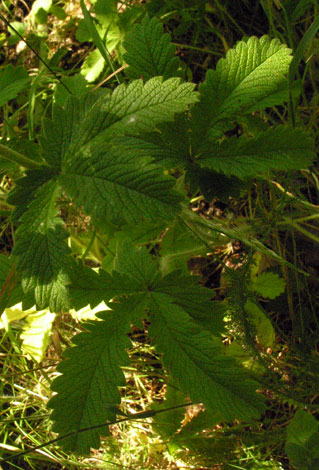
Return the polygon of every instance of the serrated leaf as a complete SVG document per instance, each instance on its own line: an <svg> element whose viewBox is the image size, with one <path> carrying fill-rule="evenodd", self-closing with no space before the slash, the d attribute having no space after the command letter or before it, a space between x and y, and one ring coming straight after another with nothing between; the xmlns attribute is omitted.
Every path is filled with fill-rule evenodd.
<svg viewBox="0 0 319 470"><path fill-rule="evenodd" d="M84 265L79 264L74 272L70 271L70 294L72 298L72 303L75 309L79 310L89 304L93 308L102 302L110 299L114 296L114 292L108 292L108 289L112 281L111 277L106 272L102 270L98 273L92 269Z"/></svg>
<svg viewBox="0 0 319 470"><path fill-rule="evenodd" d="M72 259L69 255L70 251L65 241L68 235L63 226L63 221L57 217L57 210L55 206L55 200L60 191L57 181L53 179L44 184L35 192L34 199L20 219L20 225L16 233L16 242L14 247L13 254L18 255L17 268L21 274L23 288L25 292L34 290L36 303L39 308L50 306L51 311L56 312L70 308L70 302L67 287L70 281L68 273Z"/></svg>
<svg viewBox="0 0 319 470"><path fill-rule="evenodd" d="M12 99L16 98L20 92L24 90L29 81L28 73L22 66L14 67L10 64L0 71L0 106L2 106Z"/></svg>
<svg viewBox="0 0 319 470"><path fill-rule="evenodd" d="M241 368L230 358L225 357L222 353L221 342L213 341L210 334L196 325L190 318L183 309L171 303L170 299L162 294L152 293L150 305L151 319L150 335L156 345L159 352L163 353L163 361L170 371L174 379L178 381L182 390L188 393L193 402L203 402L209 410L220 413L225 420L232 420L236 418L245 420L258 417L264 408L262 396L256 394L257 383L249 379Z"/></svg>
<svg viewBox="0 0 319 470"><path fill-rule="evenodd" d="M120 231L116 231L115 236L116 240L130 238L133 243L140 244L149 243L149 242L157 239L161 233L166 229L166 222L160 219L157 221L144 221L138 224L126 224L120 227Z"/></svg>
<svg viewBox="0 0 319 470"><path fill-rule="evenodd" d="M137 132L147 132L153 130L156 125L162 122L171 121L176 113L181 113L187 110L188 105L195 103L198 99L192 83L182 83L179 78L173 78L163 81L162 77L154 77L143 84L142 80L136 80L127 86L123 84L115 89L109 102L105 102L102 110L105 114L105 119L103 123L103 128L109 128L104 135L109 137L118 134L133 134Z"/></svg>
<svg viewBox="0 0 319 470"><path fill-rule="evenodd" d="M221 302L214 302L211 300L215 295L213 291L198 284L198 277L185 274L180 270L176 270L169 273L156 283L152 290L155 292L164 294L169 297L171 302L177 305L187 312L191 316L193 320L216 336L224 330L223 318L226 311L226 306Z"/></svg>
<svg viewBox="0 0 319 470"><path fill-rule="evenodd" d="M88 267L82 265L78 265L75 270L71 270L70 275L71 283L69 287L71 297L73 302L74 308L78 310L84 307L88 304L93 308L94 307L103 301L107 302L117 296L125 294L134 294L141 291L140 284L136 280L129 277L125 274L122 274L114 271L111 275L102 269L100 269L98 273Z"/></svg>
<svg viewBox="0 0 319 470"><path fill-rule="evenodd" d="M156 132L148 133L142 133L138 135L126 135L112 139L112 144L118 148L131 155L135 155L139 157L144 156L150 156L159 164L163 167L169 169L176 167L180 167L184 168L191 160L189 130L189 125L188 121L184 115L177 115L173 122L160 124Z"/></svg>
<svg viewBox="0 0 319 470"><path fill-rule="evenodd" d="M222 131L232 128L232 122L238 116L268 107L279 105L288 100L288 82L286 77L292 59L290 50L277 39L272 39L266 36L260 38L252 37L246 42L241 41L236 46L228 52L225 59L220 59L215 70L208 70L205 81L199 88L201 98L199 103L192 109L192 126L193 130L192 147L195 153L199 153L202 145L217 139L222 135Z"/></svg>
<svg viewBox="0 0 319 470"><path fill-rule="evenodd" d="M118 387L125 385L124 375L120 367L129 364L128 356L125 351L131 344L127 336L130 328L130 320L129 311L135 306L133 300L124 300L121 304L111 304L112 310L98 314L101 321L92 322L85 325L87 331L76 336L73 341L76 346L66 351L65 355L66 359L58 367L58 371L63 374L54 380L52 389L59 393L51 399L48 406L54 409L51 418L55 422L53 430L63 435L71 431L79 431L80 429L104 423L115 418L114 406L119 405L121 400ZM77 451L82 454L87 454L91 447L98 448L100 444L100 435L106 433L107 425L99 429L92 429L82 433L76 433L62 441L65 450Z"/></svg>
<svg viewBox="0 0 319 470"><path fill-rule="evenodd" d="M201 94L205 97L209 95L210 101L214 101L213 120L215 121L233 117L239 112L244 113L248 110L260 110L260 102L269 96L269 100L264 103L267 107L282 104L271 100L272 94L277 92L284 82L288 85L286 76L292 59L291 50L277 39L272 39L266 35L260 38L252 37L246 42L241 41L236 46L228 52L225 59L220 59L215 71L208 71L205 81L200 90Z"/></svg>
<svg viewBox="0 0 319 470"><path fill-rule="evenodd" d="M40 168L42 169L29 170L26 172L26 176L18 179L15 182L16 186L10 192L7 201L14 206L16 206L12 213L11 218L14 223L18 223L22 215L26 212L28 205L32 202L35 193L41 186L49 181L56 176L56 171L51 168L47 167Z"/></svg>
<svg viewBox="0 0 319 470"><path fill-rule="evenodd" d="M101 93L89 93L79 101L76 97L69 97L63 110L58 104L53 106L53 119L44 121L44 135L41 139L44 157L51 166L61 169L61 161L64 166L77 159L76 154L81 148L90 143L95 139L102 145L112 136L130 133L149 132L159 123L173 120L175 113L183 113L189 105L197 101L197 93L193 91L194 85L183 83L177 77L163 82L162 77L155 77L144 85L141 80L137 80L128 85L123 84L116 88L110 97L107 89Z"/></svg>
<svg viewBox="0 0 319 470"><path fill-rule="evenodd" d="M92 93L88 93L82 96L80 100L73 96L69 97L64 108L56 104L53 107L52 119L44 119L43 124L43 135L39 138L43 152L43 156L50 166L60 170L63 162L73 157L76 151L92 139L99 131L99 127L97 128L95 118L100 108L99 103L100 96Z"/></svg>
<svg viewBox="0 0 319 470"><path fill-rule="evenodd" d="M308 167L312 162L315 157L313 139L299 129L290 129L284 126L279 126L274 129L270 129L265 132L261 133L254 138L249 138L245 136L238 138L234 137L225 141L219 145L211 143L202 148L198 160L201 166L209 168L227 175L234 175L240 178L254 177L270 170L277 170L300 169Z"/></svg>
<svg viewBox="0 0 319 470"><path fill-rule="evenodd" d="M285 289L285 280L279 277L278 274L270 272L265 272L260 274L253 280L253 284L252 286L255 291L265 298L274 299L283 293Z"/></svg>
<svg viewBox="0 0 319 470"><path fill-rule="evenodd" d="M218 424L222 421L222 417L218 412L212 413L206 410L201 410L197 415L193 417L183 426L181 430L176 437L179 440L185 439L189 439L199 433L202 433L203 430L207 429L211 430Z"/></svg>
<svg viewBox="0 0 319 470"><path fill-rule="evenodd" d="M5 330L10 323L18 321L24 318L30 313L35 311L35 308L33 307L30 309L23 310L22 302L20 302L10 307L5 309L1 316L0 321L0 329L5 328Z"/></svg>
<svg viewBox="0 0 319 470"><path fill-rule="evenodd" d="M175 48L170 42L170 36L164 32L162 24L156 17L151 18L147 15L142 19L141 24L136 24L133 28L131 32L129 32L123 45L127 52L124 55L124 59L130 67L125 71L130 78L138 78L143 77L144 81L155 76L163 76L165 79L176 75L179 62L178 58L174 57L175 53Z"/></svg>
<svg viewBox="0 0 319 470"><path fill-rule="evenodd" d="M84 150L69 166L59 180L70 197L75 198L77 205L83 205L86 212L96 220L113 220L124 219L129 223L136 222L142 219L156 220L160 218L174 218L179 209L179 203L183 198L172 190L174 180L163 175L161 169L144 161L122 155L114 149L107 148L104 143Z"/></svg>
<svg viewBox="0 0 319 470"><path fill-rule="evenodd" d="M146 290L158 281L159 277L158 268L158 264L153 261L146 248L144 247L136 248L129 239L118 241L116 256L114 262L114 269L120 273L126 275L136 281L137 284L140 285L140 289L144 289Z"/></svg>
<svg viewBox="0 0 319 470"><path fill-rule="evenodd" d="M93 308L89 305L89 304L82 308L78 310L73 310L75 309L70 310L70 315L71 313L72 318L79 322L89 321L93 321L98 320L96 314L110 309L109 308L103 300L102 302Z"/></svg>

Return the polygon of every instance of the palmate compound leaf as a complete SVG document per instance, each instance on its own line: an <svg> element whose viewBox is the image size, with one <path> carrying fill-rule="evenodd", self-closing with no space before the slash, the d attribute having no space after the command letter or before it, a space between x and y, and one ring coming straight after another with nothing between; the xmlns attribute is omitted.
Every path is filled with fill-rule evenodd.
<svg viewBox="0 0 319 470"><path fill-rule="evenodd" d="M144 296L138 296L128 299L124 299L119 303L110 303L112 309L97 315L101 320L85 324L87 332L81 333L74 338L75 347L68 350L65 354L66 359L58 367L58 371L62 374L53 381L52 389L58 393L50 401L48 406L54 409L50 418L55 422L53 430L63 435L71 431L78 431L83 428L101 424L105 422L114 420L116 413L115 406L120 404L121 399L118 387L126 385L124 375L120 367L130 364L125 349L129 348L131 344L127 334L130 329L130 323L135 321L134 315L140 316L144 309ZM86 455L91 447L98 448L100 443L100 436L108 433L107 426L101 428L75 433L61 441L65 450L75 451Z"/></svg>
<svg viewBox="0 0 319 470"><path fill-rule="evenodd" d="M136 24L128 34L124 43L124 47L127 51L123 57L129 66L125 73L131 78L136 78L143 77L145 81L155 76L163 76L165 79L176 75L179 62L178 58L174 57L175 53L175 48L170 42L170 38L169 34L164 33L162 23L154 16L151 20L147 14L142 20L140 24Z"/></svg>
<svg viewBox="0 0 319 470"><path fill-rule="evenodd" d="M67 286L70 282L69 271L72 260L68 246L65 240L68 235L63 226L63 222L57 215L57 210L55 206L56 199L61 189L54 178L41 185L34 193L34 198L19 221L20 225L16 232L16 242L14 247L13 254L18 256L17 269L21 274L23 290L27 292L34 290L36 305L40 308L45 308L48 304L52 312L58 312L62 310L66 310L71 306Z"/></svg>
<svg viewBox="0 0 319 470"><path fill-rule="evenodd" d="M158 264L151 256L145 247L136 247L129 239L125 239L118 242L114 264L114 270L111 276L113 280L116 276L123 276L128 279L124 284L123 291L118 294L130 294L129 288L125 290L125 285L129 286L129 278L134 285L135 293L144 292L154 292L163 294L169 297L171 302L181 307L197 322L205 328L210 330L217 336L223 329L223 325L222 320L225 309L221 306L222 302L211 302L215 292L198 284L198 277L187 274L180 270L176 270L162 277L161 278L158 270Z"/></svg>
<svg viewBox="0 0 319 470"><path fill-rule="evenodd" d="M141 218L141 213L146 218L154 220L158 217L171 217L175 215L181 198L171 190L173 182L163 175L160 169L148 165L145 161L133 162L133 158L110 154L104 140L108 136L101 131L123 133L127 127L136 131L141 129L152 130L157 123L167 120L173 119L175 113L185 111L189 104L197 100L193 84L184 84L178 79L173 79L163 82L159 76L142 85L142 81L136 81L128 86L124 85L117 88L110 97L107 92L102 95L89 94L80 101L76 98L69 98L64 109L54 105L53 120L46 121L41 142L44 157L51 168L44 167L29 173L19 184L11 197L12 202L18 204L15 214L15 220L21 219L21 227L17 234L16 254L20 257L18 267L22 275L24 288L28 291L34 289L38 307L43 308L49 303L51 309L57 311L68 308L69 302L67 285L70 283L68 271L73 258L64 256L69 253L65 240L67 234L62 227L61 220L52 215L54 195L51 182L56 182L56 173L61 173L56 188L62 183L67 193L77 198L79 206L83 203L89 214L98 219L109 217L117 220L121 217L128 222L135 222ZM93 145L92 142L98 135L101 139ZM34 188L32 181L34 175Z"/></svg>
<svg viewBox="0 0 319 470"><path fill-rule="evenodd" d="M168 296L157 293L152 293L150 302L151 322L149 333L157 348L163 355L163 361L171 373L174 380L178 381L181 389L188 394L193 402L203 402L210 411L220 413L224 420L242 419L247 420L258 417L264 408L262 396L256 393L257 383L248 378L244 370L232 359L223 355L221 344L213 339L209 333L194 323L184 309L172 303Z"/></svg>
<svg viewBox="0 0 319 470"><path fill-rule="evenodd" d="M182 197L173 191L174 180L163 175L162 169L152 165L143 159L137 159L133 157L122 155L120 151L109 147L102 143L88 146L78 153L72 162L59 179L67 194L75 200L78 205L83 205L85 212L98 221L102 221L106 219L116 222L120 217L129 223L137 222L143 218L151 220L158 220L158 218L173 218L178 211Z"/></svg>
<svg viewBox="0 0 319 470"><path fill-rule="evenodd" d="M207 141L201 150L198 161L202 167L210 168L215 171L224 173L228 176L232 175L244 179L266 173L270 170L279 170L300 169L308 167L312 162L315 156L313 139L300 129L290 129L285 126L279 126L276 128L267 130L253 138L245 136L238 138L234 137L219 144Z"/></svg>

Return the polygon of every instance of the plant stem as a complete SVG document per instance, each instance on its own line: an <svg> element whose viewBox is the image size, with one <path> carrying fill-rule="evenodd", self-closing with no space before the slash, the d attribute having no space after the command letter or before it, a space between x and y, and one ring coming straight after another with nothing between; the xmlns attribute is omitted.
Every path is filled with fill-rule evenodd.
<svg viewBox="0 0 319 470"><path fill-rule="evenodd" d="M214 55L221 57L222 55L222 53L221 53L207 49L202 48L185 44L177 43L173 42L172 44L177 47L181 47L180 48L193 50L205 53L205 54L209 54Z"/></svg>
<svg viewBox="0 0 319 470"><path fill-rule="evenodd" d="M15 163L25 168L31 169L34 168L38 168L42 165L41 164L33 160L32 160L18 152L15 151L4 145L0 144L0 157L2 157Z"/></svg>

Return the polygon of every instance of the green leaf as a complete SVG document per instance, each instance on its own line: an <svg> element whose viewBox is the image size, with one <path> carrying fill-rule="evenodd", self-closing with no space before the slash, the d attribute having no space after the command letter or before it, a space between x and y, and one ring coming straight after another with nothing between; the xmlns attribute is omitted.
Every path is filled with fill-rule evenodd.
<svg viewBox="0 0 319 470"><path fill-rule="evenodd" d="M163 440L167 441L169 439L178 431L182 424L182 422L185 417L185 408L177 408L171 410L164 413L159 413L155 415L152 421L152 426L155 431L161 436ZM159 405L156 403L151 407L155 410L158 411L177 406L187 402L183 393L173 384L168 383L165 395L165 401Z"/></svg>
<svg viewBox="0 0 319 470"><path fill-rule="evenodd" d="M157 240L161 233L165 230L167 226L164 220L159 219L158 221L144 221L138 225L134 224L125 224L121 226L120 231L115 231L115 239L123 239L130 238L133 243L140 244L149 243L150 241Z"/></svg>
<svg viewBox="0 0 319 470"><path fill-rule="evenodd" d="M16 272L15 267L15 262L12 257L10 258L0 253L0 289L1 293L0 300L0 314L7 308L17 304L17 303L22 302L24 311L31 307L34 303L33 296L26 296L23 291L21 285L20 280Z"/></svg>
<svg viewBox="0 0 319 470"><path fill-rule="evenodd" d="M69 287L74 307L77 310L81 309L89 304L92 308L99 304L103 301L108 302L116 296L127 294L135 294L141 291L140 283L123 273L122 274L114 271L111 275L102 269L100 269L98 273L84 265L79 264L76 268L70 272L71 283Z"/></svg>
<svg viewBox="0 0 319 470"><path fill-rule="evenodd" d="M234 137L226 140L220 144L207 143L201 150L198 161L202 167L206 167L225 174L236 176L240 178L255 177L259 174L263 174L271 170L277 170L300 169L308 167L312 162L315 156L313 139L299 129L291 129L284 126L280 126L274 129L270 129L254 138L249 138L245 136L238 138Z"/></svg>
<svg viewBox="0 0 319 470"><path fill-rule="evenodd" d="M14 67L10 64L0 71L0 106L2 106L12 99L16 98L21 91L25 90L27 85L29 81L28 73L22 66Z"/></svg>
<svg viewBox="0 0 319 470"><path fill-rule="evenodd" d="M226 119L232 119L239 113L251 112L255 110L261 110L260 104L263 100L263 107L268 107L281 104L273 100L272 96L285 82L287 87L287 76L292 57L289 49L277 39L272 39L266 35L260 38L252 37L246 42L241 41L227 53L226 59L220 59L215 71L208 70L204 84L199 89L204 98L209 97L210 102L214 102L213 117L214 122Z"/></svg>
<svg viewBox="0 0 319 470"><path fill-rule="evenodd" d="M202 168L196 163L188 164L185 179L185 183L189 184L191 194L198 194L198 189L207 201L211 201L215 198L227 203L230 197L237 198L240 196L240 191L244 186L244 182L233 176L227 177L224 175L208 169L209 168ZM215 144L213 148L217 145Z"/></svg>
<svg viewBox="0 0 319 470"><path fill-rule="evenodd" d="M112 145L122 149L122 151L139 157L144 156L152 157L156 162L166 169L170 169L176 167L180 167L184 168L187 164L191 162L189 128L189 123L184 115L177 115L173 122L159 124L157 132L147 133L142 133L137 135L129 134L112 139Z"/></svg>
<svg viewBox="0 0 319 470"><path fill-rule="evenodd" d="M26 172L26 176L18 179L15 182L16 186L11 191L8 196L7 201L14 206L16 206L12 213L11 217L13 222L17 223L22 215L24 214L28 206L33 199L36 191L44 184L56 176L56 172L52 169L47 167L40 168L42 169L29 170Z"/></svg>
<svg viewBox="0 0 319 470"><path fill-rule="evenodd" d="M253 280L253 284L252 286L254 290L264 298L274 299L283 293L285 289L285 283L284 279L279 277L277 274L270 272L265 272L260 274L255 278Z"/></svg>
<svg viewBox="0 0 319 470"><path fill-rule="evenodd" d="M289 441L286 445L285 449L289 459L290 464L297 470L311 470L317 467L312 463L311 452L304 447Z"/></svg>
<svg viewBox="0 0 319 470"><path fill-rule="evenodd" d="M221 302L214 302L211 300L215 295L213 291L198 284L198 277L183 273L180 269L169 273L156 283L152 290L158 293L164 294L169 297L171 302L177 305L187 312L191 316L193 320L216 336L224 330L223 318L226 311L226 306Z"/></svg>
<svg viewBox="0 0 319 470"><path fill-rule="evenodd" d="M109 301L115 294L114 289L110 289L112 282L112 278L104 270L100 270L99 273L84 265L79 263L76 270L70 272L71 283L69 287L73 305L75 310L79 310L89 304L93 308L95 307L103 301Z"/></svg>
<svg viewBox="0 0 319 470"><path fill-rule="evenodd" d="M141 80L134 81L129 85L122 84L115 89L110 97L108 91L100 93L89 93L80 100L72 96L67 101L64 109L57 105L53 106L53 119L44 121L44 135L41 139L44 157L49 164L56 168L61 168L61 162L65 165L77 159L76 153L95 138L102 146L112 136L140 132L149 132L159 123L173 120L175 113L183 113L190 104L197 100L197 93L193 91L194 85L181 83L179 79L173 78L163 82L161 77L155 77L143 85Z"/></svg>
<svg viewBox="0 0 319 470"><path fill-rule="evenodd" d="M161 253L160 264L163 274L166 274L177 269L181 269L187 272L187 262L192 256L201 255L207 255L207 247L191 232L185 230L185 227L178 218L165 234L161 246Z"/></svg>
<svg viewBox="0 0 319 470"><path fill-rule="evenodd" d="M319 431L319 424L314 417L310 414L302 410L298 410L295 414L287 429L287 442L295 443L303 447L311 435Z"/></svg>
<svg viewBox="0 0 319 470"><path fill-rule="evenodd" d="M222 418L218 412L212 413L206 410L205 411L201 410L201 411L183 426L181 430L175 438L179 440L189 439L194 436L198 433L202 433L203 430L207 429L211 429L222 421Z"/></svg>
<svg viewBox="0 0 319 470"><path fill-rule="evenodd" d="M105 0L97 0L95 3L94 10L96 14L99 17L103 18L106 23L106 21L111 22L115 16L115 18L116 18L118 14L117 9L117 1L115 0L108 0L106 3Z"/></svg>
<svg viewBox="0 0 319 470"><path fill-rule="evenodd" d="M56 104L53 107L53 112L52 119L45 119L43 122L43 134L40 138L43 156L49 165L60 170L63 162L73 158L76 151L88 142L99 133L100 129L96 125L96 118L100 110L99 101L99 96L92 93L87 93L84 97L81 92L81 101L74 96L70 96L67 101L64 108Z"/></svg>
<svg viewBox="0 0 319 470"><path fill-rule="evenodd" d="M10 26L8 27L8 31L10 35L9 39L8 40L8 45L10 46L14 45L20 41L20 36L16 33L19 33L23 38L26 33L27 26L26 23L21 22L17 21L12 21L14 22L10 22ZM15 29L13 31L12 27L13 28Z"/></svg>
<svg viewBox="0 0 319 470"><path fill-rule="evenodd" d="M273 326L271 322L267 317L261 308L250 300L248 300L245 305L245 310L249 311L249 317L252 323L256 329L256 333L258 340L265 348L272 347L275 341L275 331Z"/></svg>
<svg viewBox="0 0 319 470"><path fill-rule="evenodd" d="M78 153L75 159L60 177L60 181L68 195L76 200L77 205L83 205L86 213L93 216L95 220L113 220L124 219L129 223L136 222L142 219L156 220L160 218L174 218L179 209L179 203L183 198L172 190L174 180L162 174L162 170L140 159L132 158L122 155L119 150L110 149L103 143L93 147L89 147Z"/></svg>
<svg viewBox="0 0 319 470"><path fill-rule="evenodd" d="M65 20L67 16L67 15L63 8L56 5L51 5L50 10L49 8L49 13L55 16L60 20Z"/></svg>
<svg viewBox="0 0 319 470"><path fill-rule="evenodd" d="M38 363L42 361L45 352L49 344L50 336L53 322L55 317L55 313L51 313L47 310L44 310L30 313L26 318L26 323L23 327L23 331L20 337L23 341L21 347L22 351L26 354L29 359L33 359Z"/></svg>
<svg viewBox="0 0 319 470"><path fill-rule="evenodd" d="M179 62L178 58L174 57L175 53L175 48L170 42L170 36L164 33L162 23L154 16L151 20L147 14L142 20L140 24L136 24L130 33L129 32L123 45L127 52L124 55L124 59L130 67L125 71L130 78L138 78L143 77L144 81L156 76L162 76L166 79L176 75Z"/></svg>
<svg viewBox="0 0 319 470"><path fill-rule="evenodd" d="M51 311L58 312L69 308L70 304L67 286L70 281L68 273L72 259L69 255L70 251L65 241L68 235L63 226L63 222L57 215L57 210L55 206L55 200L61 190L54 178L41 186L34 194L34 199L20 219L20 225L16 233L16 242L14 247L13 254L18 255L17 268L21 275L23 288L26 293L34 289L36 304L40 309L50 305Z"/></svg>
<svg viewBox="0 0 319 470"><path fill-rule="evenodd" d="M221 131L233 127L232 122L236 117L272 106L279 105L288 100L288 84L286 76L292 59L290 50L278 40L264 36L259 39L255 37L249 38L247 42L240 42L228 52L225 59L220 59L215 70L208 70L205 81L199 88L201 96L200 102L192 109L192 147L195 153L200 153L202 145L215 140L222 135Z"/></svg>
<svg viewBox="0 0 319 470"><path fill-rule="evenodd" d="M232 420L236 418L246 420L258 417L264 408L262 396L256 394L257 383L249 379L241 368L230 358L224 357L220 343L212 339L210 334L196 325L183 309L173 304L167 296L156 293L152 293L150 305L151 317L150 335L156 345L159 352L163 353L163 361L170 371L174 380L178 380L181 389L189 394L192 401L197 402L203 402L209 410L220 413L225 420Z"/></svg>
<svg viewBox="0 0 319 470"><path fill-rule="evenodd" d="M193 91L194 87L193 83L181 83L180 78L173 78L163 81L162 77L154 77L143 84L142 80L135 80L127 86L123 84L117 87L114 91L110 100L105 102L102 110L105 114L103 125L105 129L109 128L105 133L106 136L112 136L118 134L133 134L137 132L147 132L153 130L156 125L162 122L173 120L174 114L186 111L188 106L198 100L197 93Z"/></svg>
<svg viewBox="0 0 319 470"><path fill-rule="evenodd" d="M58 83L54 94L54 99L55 103L62 107L64 106L67 100L70 96L70 94L66 88L61 84L63 83L71 92L75 96L80 99L86 96L87 90L87 82L83 76L79 74L69 77L67 76L63 78L61 83Z"/></svg>
<svg viewBox="0 0 319 470"><path fill-rule="evenodd" d="M319 449L318 440L318 436L319 424L312 415L309 414L302 410L298 410L287 429L287 439L285 448L291 464L299 470L310 470L316 467L317 462L312 459L318 459L318 447Z"/></svg>
<svg viewBox="0 0 319 470"><path fill-rule="evenodd" d="M120 367L130 364L125 350L131 345L127 335L130 329L130 311L136 306L132 300L123 300L121 304L111 303L112 309L97 315L102 320L85 324L87 332L81 333L74 338L75 347L67 350L65 354L66 359L58 367L58 371L63 374L54 380L52 389L58 393L50 401L48 406L54 409L51 418L55 423L52 431L62 434L114 420L115 416L114 407L120 403L121 399L118 387L125 385L124 375ZM100 446L100 436L107 432L107 426L75 434L61 441L65 450L87 454L91 447L96 448Z"/></svg>
<svg viewBox="0 0 319 470"><path fill-rule="evenodd" d="M142 290L148 290L159 280L158 263L154 262L145 247L136 248L129 239L118 242L117 251L115 259L114 268L116 271L129 277L135 280Z"/></svg>

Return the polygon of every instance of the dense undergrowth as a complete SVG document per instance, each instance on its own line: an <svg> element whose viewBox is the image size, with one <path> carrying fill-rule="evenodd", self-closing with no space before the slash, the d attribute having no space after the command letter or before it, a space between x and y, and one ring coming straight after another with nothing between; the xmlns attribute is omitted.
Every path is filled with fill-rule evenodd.
<svg viewBox="0 0 319 470"><path fill-rule="evenodd" d="M1 361L0 462L4 469L122 468L269 469L315 469L319 461L318 384L318 284L319 280L318 233L319 183L316 152L318 103L318 7L316 1L155 1L22 1L3 0L1 7L0 103L1 107L0 178L1 253L0 258Z"/></svg>

